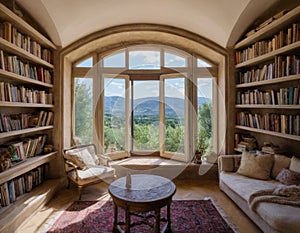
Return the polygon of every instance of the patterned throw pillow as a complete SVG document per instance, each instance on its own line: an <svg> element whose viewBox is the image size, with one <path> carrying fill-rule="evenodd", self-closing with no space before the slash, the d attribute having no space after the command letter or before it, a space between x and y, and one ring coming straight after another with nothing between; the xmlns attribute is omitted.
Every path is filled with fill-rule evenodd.
<svg viewBox="0 0 300 233"><path fill-rule="evenodd" d="M300 181L300 173L295 172L285 168L283 168L277 176L276 179L277 180L283 184L288 185L298 185Z"/></svg>

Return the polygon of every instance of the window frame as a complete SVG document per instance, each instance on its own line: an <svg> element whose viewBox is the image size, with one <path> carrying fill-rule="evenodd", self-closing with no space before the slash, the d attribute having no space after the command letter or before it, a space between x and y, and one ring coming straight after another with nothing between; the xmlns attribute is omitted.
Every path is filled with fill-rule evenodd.
<svg viewBox="0 0 300 233"><path fill-rule="evenodd" d="M195 81L199 76L201 77L209 75L209 77L215 78L216 82L216 89L217 87L218 67L207 59L203 58L200 56L194 57L186 52L170 46L162 45L139 45L137 46L132 46L129 48L115 50L111 50L105 53L101 53L93 52L92 55L85 56L85 58L92 56L94 61L94 65L98 63L98 73L96 79L103 73L117 74L129 76L129 80L138 80L137 77L143 73L146 76L156 76L155 80L160 79L160 75L167 75L175 72L174 70L179 73L187 73L188 79L187 77L188 83L185 88L192 85L190 83ZM161 66L159 70L128 70L129 62L128 60L129 52L137 48L141 49L144 48L155 48L155 52L159 49L161 58L160 59ZM164 67L164 58L165 52L173 54L187 54L187 67ZM125 51L125 68L119 67L115 68L109 67L107 68L103 67L103 58L116 54L119 52ZM192 118L187 128L188 133L186 134L190 139L196 135L195 126L197 123L197 117L192 114L190 109L188 109L188 117ZM74 63L73 62L72 77L78 77L83 76L91 69L89 68L76 67L75 64L77 64L85 59L81 59ZM192 159L193 155L192 151L195 151L195 142L190 141L188 146L187 153L188 160ZM215 119L213 125L213 144L217 145L218 134L215 130L217 130L217 124ZM197 67L197 59L200 59L212 65L210 67ZM103 138L95 142L103 153ZM197 88L197 84L191 86L196 86L189 91L188 90L188 95L197 95L197 89L191 91L192 89ZM126 154L126 156L130 156L135 151L132 151L131 143L129 141L130 149ZM197 99L191 97L193 106L197 108L195 101ZM217 112L217 104L214 108L213 112ZM102 133L99 128L96 133L97 134ZM102 109L100 108L94 111L98 111ZM72 89L74 85L72 80Z"/></svg>

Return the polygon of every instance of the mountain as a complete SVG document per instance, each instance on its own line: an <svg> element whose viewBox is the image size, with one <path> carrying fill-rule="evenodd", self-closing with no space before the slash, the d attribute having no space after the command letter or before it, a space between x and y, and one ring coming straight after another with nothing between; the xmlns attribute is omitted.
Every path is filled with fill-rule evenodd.
<svg viewBox="0 0 300 233"><path fill-rule="evenodd" d="M146 98L139 98L134 101L134 112L135 116L140 117L155 117L159 116L159 97L148 97ZM165 100L166 105L165 110L165 116L168 117L180 117L180 118L184 116L184 100L180 98L170 97L166 97ZM114 96L105 97L105 114L109 114L124 115L125 111L125 107L124 105L125 101L123 97ZM203 97L198 97L198 106L202 106L205 102L211 102L211 99Z"/></svg>

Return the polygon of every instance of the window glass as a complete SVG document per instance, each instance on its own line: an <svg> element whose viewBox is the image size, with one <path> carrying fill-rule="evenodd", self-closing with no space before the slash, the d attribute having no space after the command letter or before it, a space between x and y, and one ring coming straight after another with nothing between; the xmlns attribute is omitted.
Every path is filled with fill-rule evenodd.
<svg viewBox="0 0 300 233"><path fill-rule="evenodd" d="M120 52L122 53L118 53L111 55L108 56L103 59L103 66L106 67L125 67L125 52Z"/></svg>
<svg viewBox="0 0 300 233"><path fill-rule="evenodd" d="M187 66L186 62L186 58L182 57L172 53L165 52L164 56L165 62L164 66L167 67L185 67Z"/></svg>
<svg viewBox="0 0 300 233"><path fill-rule="evenodd" d="M197 80L198 92L197 90L198 102L198 140L196 145L196 149L198 150L202 150L202 155L204 156L210 152L211 152L212 146L212 100L213 94L212 96L213 84L213 78L198 78Z"/></svg>
<svg viewBox="0 0 300 233"><path fill-rule="evenodd" d="M74 88L75 88L74 92L75 100L75 131L74 135L79 142L83 144L92 143L93 127L93 103L92 101L93 97L92 93L93 87L93 82L92 78L75 78Z"/></svg>
<svg viewBox="0 0 300 233"><path fill-rule="evenodd" d="M159 81L134 81L133 86L133 150L159 150L159 116L160 118L159 109Z"/></svg>
<svg viewBox="0 0 300 233"><path fill-rule="evenodd" d="M93 61L92 57L89 58L83 61L76 65L76 67L92 67L93 65Z"/></svg>
<svg viewBox="0 0 300 233"><path fill-rule="evenodd" d="M185 97L185 88L184 77L177 78L165 78L164 94L165 92L164 101L165 131L165 151L172 152L184 153L184 132L185 122L184 117L185 109L185 105L184 101Z"/></svg>
<svg viewBox="0 0 300 233"><path fill-rule="evenodd" d="M126 120L125 101L126 101L125 96L126 92L125 85L125 80L117 78L106 78L105 76L104 81L104 144L106 153L111 153L119 151L125 151L125 143L126 123L125 125Z"/></svg>
<svg viewBox="0 0 300 233"><path fill-rule="evenodd" d="M198 58L197 61L197 67L212 67L210 64Z"/></svg>
<svg viewBox="0 0 300 233"><path fill-rule="evenodd" d="M160 51L146 51L142 50L140 51L130 51L129 54L129 69L160 69Z"/></svg>

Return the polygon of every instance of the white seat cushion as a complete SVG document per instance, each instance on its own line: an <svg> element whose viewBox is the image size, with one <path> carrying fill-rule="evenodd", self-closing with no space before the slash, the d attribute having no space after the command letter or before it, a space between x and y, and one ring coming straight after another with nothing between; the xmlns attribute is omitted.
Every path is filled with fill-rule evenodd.
<svg viewBox="0 0 300 233"><path fill-rule="evenodd" d="M77 170L78 174L78 178L83 180L96 178L101 179L102 179L113 176L114 174L115 169L112 169L114 168L98 165L97 166L91 167L85 170Z"/></svg>

